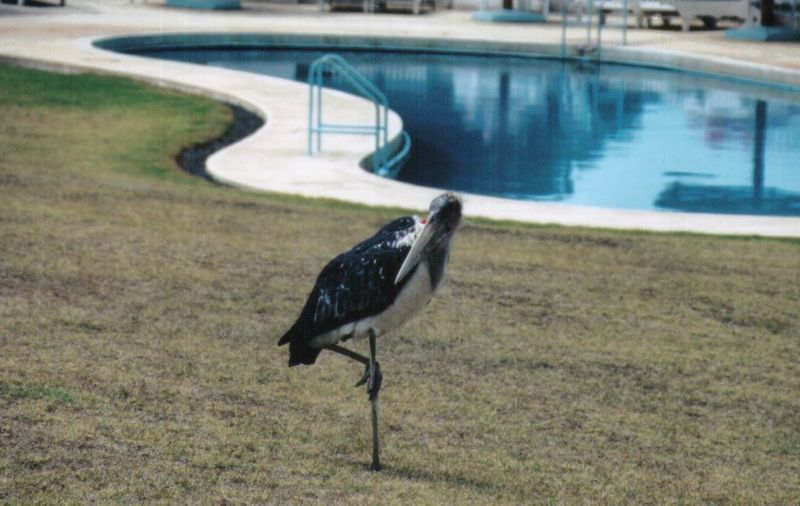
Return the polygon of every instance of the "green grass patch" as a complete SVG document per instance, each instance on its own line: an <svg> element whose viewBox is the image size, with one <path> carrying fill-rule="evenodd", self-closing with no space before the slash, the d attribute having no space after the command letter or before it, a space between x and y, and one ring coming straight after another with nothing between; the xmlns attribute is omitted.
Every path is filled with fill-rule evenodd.
<svg viewBox="0 0 800 506"><path fill-rule="evenodd" d="M361 367L325 353L314 367L286 368L286 351L274 343L292 322L323 263L401 212L329 201L237 191L185 176L172 161L180 149L221 133L230 119L229 109L208 100L159 90L120 78L54 74L0 66L0 503L303 503L486 504L575 503L796 504L800 498L800 311L800 246L797 241L604 231L471 220L456 238L445 286L424 313L396 334L379 340L379 355L385 377L381 408L384 473L369 473L369 407L364 390L352 388Z"/></svg>
<svg viewBox="0 0 800 506"><path fill-rule="evenodd" d="M4 383L0 383L0 396L6 397L12 399L30 399L34 400L43 399L48 400L67 405L73 404L75 400L73 395L60 389L46 386L36 386L8 385Z"/></svg>

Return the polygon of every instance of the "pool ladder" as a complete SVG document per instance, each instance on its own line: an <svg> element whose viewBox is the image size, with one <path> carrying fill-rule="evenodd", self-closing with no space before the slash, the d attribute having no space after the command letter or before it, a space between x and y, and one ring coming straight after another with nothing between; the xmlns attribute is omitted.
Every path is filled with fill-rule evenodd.
<svg viewBox="0 0 800 506"><path fill-rule="evenodd" d="M335 134L368 135L375 137L375 150L372 155L371 170L380 175L394 175L406 160L410 149L410 139L407 133L402 133L403 148L390 159L389 155L391 147L388 141L388 101L385 95L341 56L334 54L328 54L312 62L308 78L309 88L308 155L312 156L322 150L322 133ZM323 89L325 76L336 76L341 78L359 95L371 101L375 109L375 124L350 124L328 123L323 121Z"/></svg>
<svg viewBox="0 0 800 506"><path fill-rule="evenodd" d="M571 23L568 21L569 13L569 0L562 0L561 9L562 28L561 39L561 59L567 59L567 29L569 25L586 27L586 43L577 48L576 55L572 58L581 59L600 59L602 50L602 28L607 24L604 9L605 0L586 0L586 11L583 16L579 15L577 20ZM627 46L628 0L622 0L622 21L619 27L622 31L622 45ZM597 15L596 34L593 38L594 18ZM585 16L586 21L580 20ZM597 14L594 12L597 5Z"/></svg>

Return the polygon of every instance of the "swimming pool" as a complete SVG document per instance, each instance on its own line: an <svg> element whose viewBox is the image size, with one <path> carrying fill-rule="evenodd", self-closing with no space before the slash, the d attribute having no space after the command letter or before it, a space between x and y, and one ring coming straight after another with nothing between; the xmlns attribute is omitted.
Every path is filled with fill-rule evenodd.
<svg viewBox="0 0 800 506"><path fill-rule="evenodd" d="M410 183L507 198L557 202L595 207L788 216L800 216L800 94L693 74L622 65L578 63L526 57L335 50L386 93L392 109L400 114L413 141L411 157L397 178ZM182 49L138 51L142 55L218 66L305 81L310 62L331 50L297 49Z"/></svg>

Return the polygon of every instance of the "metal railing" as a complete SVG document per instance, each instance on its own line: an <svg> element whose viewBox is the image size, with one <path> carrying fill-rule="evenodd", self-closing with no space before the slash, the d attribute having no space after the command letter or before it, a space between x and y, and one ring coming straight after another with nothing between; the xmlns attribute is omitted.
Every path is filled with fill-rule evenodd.
<svg viewBox="0 0 800 506"><path fill-rule="evenodd" d="M309 112L308 135L308 155L311 156L322 151L322 134L346 134L375 136L375 150L372 156L372 171L381 174L389 173L391 169L388 150L388 100L382 92L339 55L329 54L314 61L309 70ZM349 87L359 95L371 101L375 109L375 124L349 124L329 123L323 122L323 88L326 75L343 79Z"/></svg>
<svg viewBox="0 0 800 506"><path fill-rule="evenodd" d="M561 59L567 58L567 31L569 26L586 27L586 37L585 44L579 48L577 58L593 57L600 60L602 49L602 33L604 28L608 26L606 12L606 0L585 0L585 2L572 2L576 9L580 8L581 4L585 4L586 9L583 15L576 13L576 21L569 21L569 0L562 0L561 7L561 16L562 20L561 31ZM621 0L621 6L622 22L614 27L621 28L621 42L623 46L627 45L628 10L629 4L628 0ZM594 37L592 31L596 31Z"/></svg>

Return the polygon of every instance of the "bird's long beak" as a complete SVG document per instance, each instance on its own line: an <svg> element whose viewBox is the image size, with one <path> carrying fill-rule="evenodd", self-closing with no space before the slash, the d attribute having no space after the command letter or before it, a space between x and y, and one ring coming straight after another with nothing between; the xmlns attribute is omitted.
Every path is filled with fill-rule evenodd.
<svg viewBox="0 0 800 506"><path fill-rule="evenodd" d="M442 233L442 228L435 218L431 216L418 237L405 259L395 279L395 284L398 284L419 262L422 256L430 246L437 243Z"/></svg>

